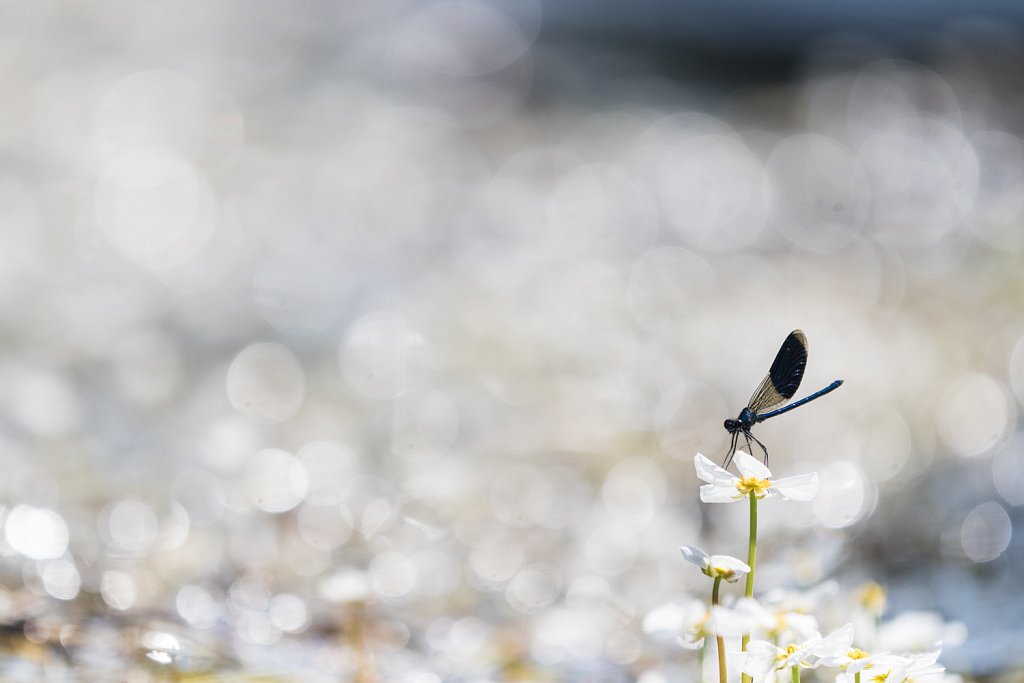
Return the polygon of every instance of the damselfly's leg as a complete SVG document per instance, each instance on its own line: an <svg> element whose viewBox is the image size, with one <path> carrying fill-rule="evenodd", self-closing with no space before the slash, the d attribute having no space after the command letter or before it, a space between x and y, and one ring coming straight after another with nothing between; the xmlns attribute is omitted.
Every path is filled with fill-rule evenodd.
<svg viewBox="0 0 1024 683"><path fill-rule="evenodd" d="M731 463L734 456L738 440L739 432L732 432L732 436L730 446L725 460L723 465L723 469L727 469Z"/></svg>
<svg viewBox="0 0 1024 683"><path fill-rule="evenodd" d="M756 442L761 449L763 453L765 466L769 465L768 464L768 451L765 445L761 442L751 433L747 432L747 436L748 436Z"/></svg>

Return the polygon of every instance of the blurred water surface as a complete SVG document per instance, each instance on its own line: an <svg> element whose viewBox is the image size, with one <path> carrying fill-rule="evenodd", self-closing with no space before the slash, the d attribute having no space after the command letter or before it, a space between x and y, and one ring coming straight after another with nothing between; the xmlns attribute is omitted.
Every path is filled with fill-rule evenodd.
<svg viewBox="0 0 1024 683"><path fill-rule="evenodd" d="M718 76L705 55L544 34L541 3L458 0L337 5L274 1L147 5L49 2L0 7L0 201L0 458L2 677L6 680L152 680L243 672L288 680L693 680L696 658L644 635L639 622L656 606L704 588L680 566L677 545L699 541L738 555L745 545L745 512L701 509L691 462L698 450L717 460L728 445L721 421L738 413L788 331L800 326L811 341L806 391L845 378L838 393L757 428L778 474L819 471L823 490L814 503L764 507L762 581L790 587L873 578L891 586L894 612L931 609L968 625L966 642L945 652L947 667L965 674L1011 672L1023 662L1006 643L1019 641L1024 467L1017 425L1024 393L1024 143L1019 119L1022 42L1016 30L979 20L949 26L922 39L913 60L869 39L824 39L782 73Z"/></svg>

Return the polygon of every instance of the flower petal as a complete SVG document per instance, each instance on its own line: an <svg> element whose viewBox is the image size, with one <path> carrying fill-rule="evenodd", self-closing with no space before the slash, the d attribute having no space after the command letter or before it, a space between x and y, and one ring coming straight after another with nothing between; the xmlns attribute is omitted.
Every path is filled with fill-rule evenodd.
<svg viewBox="0 0 1024 683"><path fill-rule="evenodd" d="M907 677L907 667L904 665L898 665L891 669L885 679L884 678L885 683L904 683Z"/></svg>
<svg viewBox="0 0 1024 683"><path fill-rule="evenodd" d="M751 632L755 629L768 630L773 628L776 624L776 618L774 614L759 603L755 598L743 598L737 600L734 609L739 613L749 619L751 623Z"/></svg>
<svg viewBox="0 0 1024 683"><path fill-rule="evenodd" d="M676 639L676 643L681 647L686 649L695 650L701 648L704 642L704 637L696 638L688 634L687 636L681 636Z"/></svg>
<svg viewBox="0 0 1024 683"><path fill-rule="evenodd" d="M911 654L910 658L913 662L915 666L923 666L934 665L937 661L941 653L941 648L926 652Z"/></svg>
<svg viewBox="0 0 1024 683"><path fill-rule="evenodd" d="M746 498L743 494L739 493L735 486L723 486L711 483L700 486L700 501L707 503L728 503Z"/></svg>
<svg viewBox="0 0 1024 683"><path fill-rule="evenodd" d="M771 479L771 473L768 467L759 460L745 452L741 451L737 451L733 460L741 474L745 478L750 477L754 477L758 479Z"/></svg>
<svg viewBox="0 0 1024 683"><path fill-rule="evenodd" d="M868 657L864 658L854 659L845 665L845 669L850 675L857 673L866 668L873 666L877 657Z"/></svg>
<svg viewBox="0 0 1024 683"><path fill-rule="evenodd" d="M644 632L655 637L664 637L675 636L682 632L689 632L707 620L708 608L702 600L694 598L684 603L665 603L655 607L645 615L642 625Z"/></svg>
<svg viewBox="0 0 1024 683"><path fill-rule="evenodd" d="M822 658L839 656L841 654L849 651L853 640L853 625L849 623L813 644L809 649L809 654Z"/></svg>
<svg viewBox="0 0 1024 683"><path fill-rule="evenodd" d="M811 635L819 631L819 625L817 620L813 615L797 612L784 612L784 619L787 627L787 631L793 634L794 639L801 641L805 641L809 639Z"/></svg>
<svg viewBox="0 0 1024 683"><path fill-rule="evenodd" d="M727 607L717 605L711 607L711 619L709 623L710 629L717 635L725 637L740 637L751 632L757 621L749 615Z"/></svg>
<svg viewBox="0 0 1024 683"><path fill-rule="evenodd" d="M702 454L697 453L694 459L696 474L700 480L710 483L723 483L727 481L733 481L737 478L727 471L717 465Z"/></svg>
<svg viewBox="0 0 1024 683"><path fill-rule="evenodd" d="M673 603L666 603L656 607L646 614L642 623L642 628L645 633L650 635L658 633L678 633L688 626L686 607Z"/></svg>
<svg viewBox="0 0 1024 683"><path fill-rule="evenodd" d="M737 578L750 572L750 567L744 562L732 556L726 555L710 555L707 561L709 566L714 570L723 571L721 570L736 572Z"/></svg>
<svg viewBox="0 0 1024 683"><path fill-rule="evenodd" d="M776 667L779 655L784 653L781 649L766 641L760 640L753 640L748 643L745 655L741 655L738 664L740 670L756 679L764 677Z"/></svg>
<svg viewBox="0 0 1024 683"><path fill-rule="evenodd" d="M816 495L818 489L819 481L817 472L795 476L781 479L773 483L772 488L775 490L785 499L801 502L805 502L813 500Z"/></svg>
<svg viewBox="0 0 1024 683"><path fill-rule="evenodd" d="M709 555L699 548L694 546L684 545L679 548L684 559L688 562L700 568L702 571L708 567L710 558Z"/></svg>

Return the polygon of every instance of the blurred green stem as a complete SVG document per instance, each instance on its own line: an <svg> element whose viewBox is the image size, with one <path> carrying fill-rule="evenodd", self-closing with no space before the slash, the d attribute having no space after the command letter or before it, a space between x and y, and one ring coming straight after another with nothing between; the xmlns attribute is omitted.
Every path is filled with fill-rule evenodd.
<svg viewBox="0 0 1024 683"><path fill-rule="evenodd" d="M756 556L757 522L757 497L755 491L751 490L749 494L750 505L749 522L749 537L747 563L750 569L746 577L744 597L753 598L754 579ZM745 652L750 638L749 633L742 636L741 650ZM751 678L747 674L743 674L742 679L744 683L751 683Z"/></svg>
<svg viewBox="0 0 1024 683"><path fill-rule="evenodd" d="M716 633L716 641L720 683L728 683L726 660L724 638ZM714 580L711 603L713 607L719 605L719 593L722 577L718 576Z"/></svg>
<svg viewBox="0 0 1024 683"><path fill-rule="evenodd" d="M791 683L800 683L800 672L799 665L791 667Z"/></svg>
<svg viewBox="0 0 1024 683"><path fill-rule="evenodd" d="M755 491L749 493L750 506L749 521L749 537L747 563L751 569L746 577L744 596L752 599L753 595L756 554L757 524L757 499Z"/></svg>

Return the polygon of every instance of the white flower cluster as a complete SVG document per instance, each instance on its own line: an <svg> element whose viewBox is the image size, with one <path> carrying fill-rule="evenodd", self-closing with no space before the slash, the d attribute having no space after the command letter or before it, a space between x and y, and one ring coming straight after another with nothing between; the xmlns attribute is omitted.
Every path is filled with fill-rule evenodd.
<svg viewBox="0 0 1024 683"><path fill-rule="evenodd" d="M866 584L850 597L849 622L823 636L815 612L824 606L836 607L838 586L832 581L801 592L770 590L759 599L744 597L710 605L696 598L682 604L665 604L649 612L644 621L644 631L654 635L672 635L680 646L690 649L714 647L716 638L723 647L724 657L719 656L720 676L705 672L702 681L738 682L742 673L756 683L774 683L782 671L791 674L794 681L800 680L800 672L822 668L834 669L836 683L955 683L960 677L946 673L938 661L942 639L957 641L964 637L962 625L946 623L930 613L908 613L884 623L880 619L885 609L885 591L875 583ZM703 502L728 502L759 499L776 496L789 500L810 501L817 493L818 479L816 473L774 480L768 467L746 453L737 452L734 460L741 476L733 475L699 454L695 457L696 474L705 483L699 492ZM729 555L710 555L696 546L681 546L682 557L715 581L713 602L717 602L720 582L733 583L754 572L749 564ZM816 680L827 680L824 670ZM894 654L892 650L905 650L904 654Z"/></svg>

